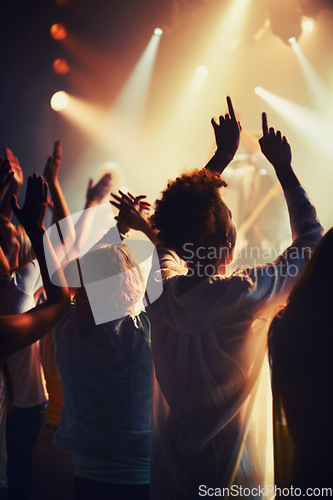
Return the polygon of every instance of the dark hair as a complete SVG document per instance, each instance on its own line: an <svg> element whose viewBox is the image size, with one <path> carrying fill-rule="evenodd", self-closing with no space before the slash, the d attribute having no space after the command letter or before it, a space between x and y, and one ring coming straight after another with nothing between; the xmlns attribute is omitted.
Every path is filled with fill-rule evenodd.
<svg viewBox="0 0 333 500"><path fill-rule="evenodd" d="M196 246L203 244L211 237L215 235L218 228L226 237L229 227L229 210L220 196L219 189L227 184L217 174L205 169L185 173L173 181L169 181L167 188L163 191L161 199L156 201L154 214L151 219L153 225L159 232L159 239L166 247L175 250L180 257L184 257L184 244L189 242Z"/></svg>
<svg viewBox="0 0 333 500"><path fill-rule="evenodd" d="M320 347L328 344L332 336L329 331L331 322L333 266L332 256L333 248L333 227L325 234L289 296L288 304L273 320L270 327L268 339L271 365L275 365L274 370L280 374L301 372L301 370L314 370L315 359L315 352L321 357L316 360L318 367L327 355L331 356L331 350ZM301 354L295 359L295 353Z"/></svg>

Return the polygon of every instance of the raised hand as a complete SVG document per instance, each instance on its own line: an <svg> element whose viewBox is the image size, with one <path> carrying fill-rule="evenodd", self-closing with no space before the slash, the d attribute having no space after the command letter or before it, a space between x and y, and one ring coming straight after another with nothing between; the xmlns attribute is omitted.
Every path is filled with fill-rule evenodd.
<svg viewBox="0 0 333 500"><path fill-rule="evenodd" d="M14 175L14 173L11 169L10 164L8 160L1 157L0 158L0 200L1 200L6 190L7 186Z"/></svg>
<svg viewBox="0 0 333 500"><path fill-rule="evenodd" d="M13 194L17 197L23 184L23 173L17 158L7 146L5 149L5 154L11 170L13 174L9 180L8 185L8 189L5 189L2 193L3 198L0 211L8 220L11 220L13 212L11 206L11 198Z"/></svg>
<svg viewBox="0 0 333 500"><path fill-rule="evenodd" d="M113 179L112 178L112 174L106 173L99 180L95 186L93 183L93 179L89 179L88 187L86 195L86 204L85 208L100 204L108 193L110 192L112 184Z"/></svg>
<svg viewBox="0 0 333 500"><path fill-rule="evenodd" d="M272 126L268 129L266 113L262 113L262 126L263 136L259 140L260 147L262 152L274 167L276 169L283 167L287 167L291 165L291 161L292 155L290 146L285 136L282 137L280 130L276 132Z"/></svg>
<svg viewBox="0 0 333 500"><path fill-rule="evenodd" d="M48 188L42 177L34 173L33 176L28 178L26 194L25 200L22 209L18 206L16 197L14 194L11 199L11 206L14 213L17 218L26 231L29 237L40 230L45 231L44 224L44 219L47 203L47 194Z"/></svg>
<svg viewBox="0 0 333 500"><path fill-rule="evenodd" d="M260 147L262 152L273 166L282 188L285 190L288 188L301 185L293 170L291 164L292 155L290 146L285 136L282 137L280 130L276 132L272 127L268 129L266 113L262 113L262 127L263 135L259 140Z"/></svg>
<svg viewBox="0 0 333 500"><path fill-rule="evenodd" d="M23 184L23 173L17 157L16 157L8 147L6 147L5 150L6 156L10 164L11 169L14 173L13 180L20 188Z"/></svg>
<svg viewBox="0 0 333 500"><path fill-rule="evenodd" d="M236 120L236 119L231 99L228 95L227 100L228 109L229 113L219 117L219 124L212 117L211 123L214 130L216 143L217 147L217 151L219 154L223 154L228 158L232 159L237 151L239 144L241 128L240 122Z"/></svg>
<svg viewBox="0 0 333 500"><path fill-rule="evenodd" d="M48 159L43 173L44 177L49 184L50 185L56 181L58 176L62 155L62 144L61 140L57 140L54 145L54 150L52 155Z"/></svg>
<svg viewBox="0 0 333 500"><path fill-rule="evenodd" d="M150 204L143 199L147 196L142 195L135 197L130 193L126 194L119 190L120 196L112 194L112 197L117 201L109 201L112 205L119 209L119 213L116 219L118 222L118 227L122 233L126 233L129 229L140 230L142 231L147 225L148 213L150 209Z"/></svg>

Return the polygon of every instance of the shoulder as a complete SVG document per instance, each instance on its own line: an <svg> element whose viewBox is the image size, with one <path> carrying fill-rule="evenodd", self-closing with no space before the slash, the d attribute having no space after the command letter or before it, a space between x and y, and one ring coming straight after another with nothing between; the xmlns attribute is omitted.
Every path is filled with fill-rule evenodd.
<svg viewBox="0 0 333 500"><path fill-rule="evenodd" d="M15 271L15 278L17 285L24 290L31 290L36 291L36 284L39 280L41 274L39 265L36 259L33 260L22 267Z"/></svg>

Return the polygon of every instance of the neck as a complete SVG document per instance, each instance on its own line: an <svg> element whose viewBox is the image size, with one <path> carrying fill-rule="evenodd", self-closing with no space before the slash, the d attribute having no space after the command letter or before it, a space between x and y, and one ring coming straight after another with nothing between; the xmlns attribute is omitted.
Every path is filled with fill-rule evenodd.
<svg viewBox="0 0 333 500"><path fill-rule="evenodd" d="M225 274L226 269L226 265L221 265L218 261L214 261L207 259L205 260L199 260L195 261L187 262L188 273L180 278L180 292L183 293L187 291L202 281L216 274Z"/></svg>

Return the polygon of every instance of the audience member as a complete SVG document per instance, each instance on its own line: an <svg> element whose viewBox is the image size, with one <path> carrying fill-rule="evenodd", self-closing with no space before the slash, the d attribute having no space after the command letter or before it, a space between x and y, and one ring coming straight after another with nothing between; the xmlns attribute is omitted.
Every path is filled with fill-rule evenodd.
<svg viewBox="0 0 333 500"><path fill-rule="evenodd" d="M232 159L238 147L240 130L229 97L228 100L229 113L213 124L217 145L216 153L204 169L185 174L170 183L158 201L152 220L158 234L160 262L164 287L163 295L149 306L148 313L152 326L152 348L156 378L153 389L153 431L151 485L151 499L192 499L205 494L208 488L223 488L238 480L235 475L243 441L245 437L256 383L265 352L267 330L263 326L279 305L284 303L298 274L323 232L315 211L291 167L291 150L286 138L272 128L268 129L265 113L262 120L263 135L259 142L263 153L272 164L284 192L290 214L293 244L272 263L239 271L229 276L225 276L226 266L232 261L236 234L230 211L221 198L219 190L223 183L219 175ZM123 203L136 218L136 227L149 234L150 226L125 199Z"/></svg>
<svg viewBox="0 0 333 500"><path fill-rule="evenodd" d="M332 256L333 248L333 229L330 229L320 243L306 269L289 297L288 305L273 320L269 335L270 358L272 367L275 465L275 482L279 488L288 487L311 488L333 487L332 472L332 458L333 432L331 424L333 413L331 355L333 344L331 320L332 292L331 286L333 274Z"/></svg>

